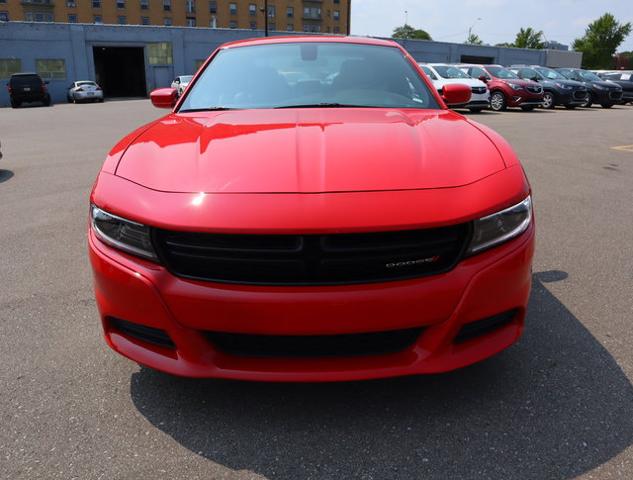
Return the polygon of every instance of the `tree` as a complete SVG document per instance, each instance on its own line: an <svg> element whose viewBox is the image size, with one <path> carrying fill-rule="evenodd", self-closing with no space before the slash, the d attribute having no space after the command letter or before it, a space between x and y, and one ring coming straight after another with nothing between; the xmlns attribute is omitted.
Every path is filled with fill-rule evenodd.
<svg viewBox="0 0 633 480"><path fill-rule="evenodd" d="M543 32L534 30L531 26L526 28L521 28L517 34L513 46L517 48L542 49L544 48L544 44L542 40L543 36Z"/></svg>
<svg viewBox="0 0 633 480"><path fill-rule="evenodd" d="M583 53L583 64L586 68L603 69L611 68L613 63L613 55L618 47L632 31L632 26L630 22L622 24L617 21L613 15L609 13L605 13L600 18L589 24L583 37L576 39L571 47L575 50Z"/></svg>
<svg viewBox="0 0 633 480"><path fill-rule="evenodd" d="M405 25L395 28L393 32L392 37L398 39L411 39L428 40L432 40L432 39L429 33L425 31L420 29L416 29L406 23Z"/></svg>
<svg viewBox="0 0 633 480"><path fill-rule="evenodd" d="M465 42L467 44L477 45L481 45L484 43L483 42L480 37L477 34L470 32Z"/></svg>

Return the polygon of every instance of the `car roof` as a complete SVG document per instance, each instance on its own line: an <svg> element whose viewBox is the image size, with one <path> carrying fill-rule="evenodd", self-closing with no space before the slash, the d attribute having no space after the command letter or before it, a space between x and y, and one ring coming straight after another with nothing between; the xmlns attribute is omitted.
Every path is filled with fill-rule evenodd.
<svg viewBox="0 0 633 480"><path fill-rule="evenodd" d="M392 40L387 40L364 37L358 37L350 36L346 37L340 36L276 36L274 37L254 38L234 41L223 44L220 48L230 48L246 46L291 43L338 43L355 44L379 46L385 46L401 48L399 44Z"/></svg>
<svg viewBox="0 0 633 480"><path fill-rule="evenodd" d="M15 73L11 75L11 77L18 76L39 76L37 73L33 72L22 72L18 73Z"/></svg>

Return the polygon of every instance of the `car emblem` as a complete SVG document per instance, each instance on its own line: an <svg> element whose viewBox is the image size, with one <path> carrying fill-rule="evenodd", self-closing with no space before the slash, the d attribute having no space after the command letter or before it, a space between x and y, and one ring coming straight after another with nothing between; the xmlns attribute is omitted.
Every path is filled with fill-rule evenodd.
<svg viewBox="0 0 633 480"><path fill-rule="evenodd" d="M435 256L429 257L407 261L393 262L385 264L385 268L399 268L419 265L423 264L436 263L440 258L439 254Z"/></svg>

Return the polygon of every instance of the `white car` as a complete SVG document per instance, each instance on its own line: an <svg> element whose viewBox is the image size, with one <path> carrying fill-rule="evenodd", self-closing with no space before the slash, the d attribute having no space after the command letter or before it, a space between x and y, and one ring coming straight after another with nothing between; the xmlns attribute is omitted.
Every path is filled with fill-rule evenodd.
<svg viewBox="0 0 633 480"><path fill-rule="evenodd" d="M441 91L444 85L451 84L463 84L471 87L471 100L465 107L469 109L473 112L478 112L489 107L490 99L490 93L485 83L478 79L473 78L455 66L445 64L433 63L419 63L420 67L430 78L437 91Z"/></svg>
<svg viewBox="0 0 633 480"><path fill-rule="evenodd" d="M86 80L84 81L76 81L71 84L67 93L67 98L69 103L77 103L81 101L103 102L104 100L103 90L101 88L96 82Z"/></svg>
<svg viewBox="0 0 633 480"><path fill-rule="evenodd" d="M179 98L185 90L188 85L193 77L192 75L182 75L177 77L173 80L170 87L176 89Z"/></svg>

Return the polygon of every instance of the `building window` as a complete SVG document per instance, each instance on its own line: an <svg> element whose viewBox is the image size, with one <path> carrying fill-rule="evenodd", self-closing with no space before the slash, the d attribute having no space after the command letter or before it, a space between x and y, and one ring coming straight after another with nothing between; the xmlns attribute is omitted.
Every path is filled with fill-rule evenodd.
<svg viewBox="0 0 633 480"><path fill-rule="evenodd" d="M319 33L321 30L321 26L319 25L308 24L304 24L303 29L304 32L315 33Z"/></svg>
<svg viewBox="0 0 633 480"><path fill-rule="evenodd" d="M190 13L195 13L196 9L195 8L195 0L186 0L185 9L186 7L186 13L192 14Z"/></svg>
<svg viewBox="0 0 633 480"><path fill-rule="evenodd" d="M292 7L287 7L287 17L289 18L293 18L294 16L294 8Z"/></svg>
<svg viewBox="0 0 633 480"><path fill-rule="evenodd" d="M249 14L252 16L256 16L257 14L257 6L258 5L250 3L252 4L249 4Z"/></svg>
<svg viewBox="0 0 633 480"><path fill-rule="evenodd" d="M215 0L210 0L209 3L209 11L212 15L213 14L217 13L217 1Z"/></svg>
<svg viewBox="0 0 633 480"><path fill-rule="evenodd" d="M67 1L66 2L66 6L69 8L76 8L77 4L75 0L69 0Z"/></svg>
<svg viewBox="0 0 633 480"><path fill-rule="evenodd" d="M270 23L269 24L269 30L271 31L275 31L277 30L276 25L276 23L274 22Z"/></svg>
<svg viewBox="0 0 633 480"><path fill-rule="evenodd" d="M287 24L287 26L286 30L289 31L294 31L294 24L289 24L291 23Z"/></svg>
<svg viewBox="0 0 633 480"><path fill-rule="evenodd" d="M141 10L145 10L149 9L149 0L140 0L140 6Z"/></svg>
<svg viewBox="0 0 633 480"><path fill-rule="evenodd" d="M126 16L118 16L117 20L119 25L123 25L127 24Z"/></svg>
<svg viewBox="0 0 633 480"><path fill-rule="evenodd" d="M233 15L237 14L237 4L235 3L230 3L229 6L229 12L232 16Z"/></svg>
<svg viewBox="0 0 633 480"><path fill-rule="evenodd" d="M31 22L53 22L53 17L52 13L44 12L27 12L25 15L25 20Z"/></svg>
<svg viewBox="0 0 633 480"><path fill-rule="evenodd" d="M92 8L101 8L101 0L92 0Z"/></svg>
<svg viewBox="0 0 633 480"><path fill-rule="evenodd" d="M102 24L102 16L100 15L94 15L93 20L94 23L97 24Z"/></svg>
<svg viewBox="0 0 633 480"><path fill-rule="evenodd" d="M340 4L340 0L334 0L333 3L336 4Z"/></svg>
<svg viewBox="0 0 633 480"><path fill-rule="evenodd" d="M250 24L250 29L252 30L256 30L257 28L257 22L255 21L251 21Z"/></svg>
<svg viewBox="0 0 633 480"><path fill-rule="evenodd" d="M276 15L276 6L274 5L269 5L268 8L268 16L271 17L275 17Z"/></svg>
<svg viewBox="0 0 633 480"><path fill-rule="evenodd" d="M187 17L186 20L186 26L189 27L195 27L196 25L196 18L194 17Z"/></svg>
<svg viewBox="0 0 633 480"><path fill-rule="evenodd" d="M229 28L232 29L236 29L237 27L237 22L233 20L232 19L229 23Z"/></svg>
<svg viewBox="0 0 633 480"><path fill-rule="evenodd" d="M163 7L164 11L171 11L171 0L163 0Z"/></svg>
<svg viewBox="0 0 633 480"><path fill-rule="evenodd" d="M65 60L61 59L36 59L36 71L42 78L47 79L51 79L55 80L62 79L62 80L66 78L66 73Z"/></svg>
<svg viewBox="0 0 633 480"><path fill-rule="evenodd" d="M117 8L120 9L126 8L125 7L125 0L117 0L116 3Z"/></svg>
<svg viewBox="0 0 633 480"><path fill-rule="evenodd" d="M145 16L142 16L141 19L141 24L144 25L148 25L150 24L150 20L149 17Z"/></svg>
<svg viewBox="0 0 633 480"><path fill-rule="evenodd" d="M304 7L304 18L311 19L320 19L321 17L321 9L318 7Z"/></svg>
<svg viewBox="0 0 633 480"><path fill-rule="evenodd" d="M9 15L7 11L0 11L0 22L8 22L9 20Z"/></svg>
<svg viewBox="0 0 633 480"><path fill-rule="evenodd" d="M77 23L77 15L75 14L68 14L68 23Z"/></svg>
<svg viewBox="0 0 633 480"><path fill-rule="evenodd" d="M340 28L337 24L337 26L334 26L334 33L338 33L336 34L340 33Z"/></svg>
<svg viewBox="0 0 633 480"><path fill-rule="evenodd" d="M333 13L333 18L335 21L339 21L340 19L340 11L338 10L334 10Z"/></svg>
<svg viewBox="0 0 633 480"><path fill-rule="evenodd" d="M0 79L4 79L9 78L12 74L17 73L22 71L21 60L19 59L0 59Z"/></svg>
<svg viewBox="0 0 633 480"><path fill-rule="evenodd" d="M172 19L169 17L165 17L164 20L164 26L172 26Z"/></svg>
<svg viewBox="0 0 633 480"><path fill-rule="evenodd" d="M151 43L147 45L148 58L149 64L154 65L171 65L173 62L172 44L167 42L162 42L158 43Z"/></svg>

